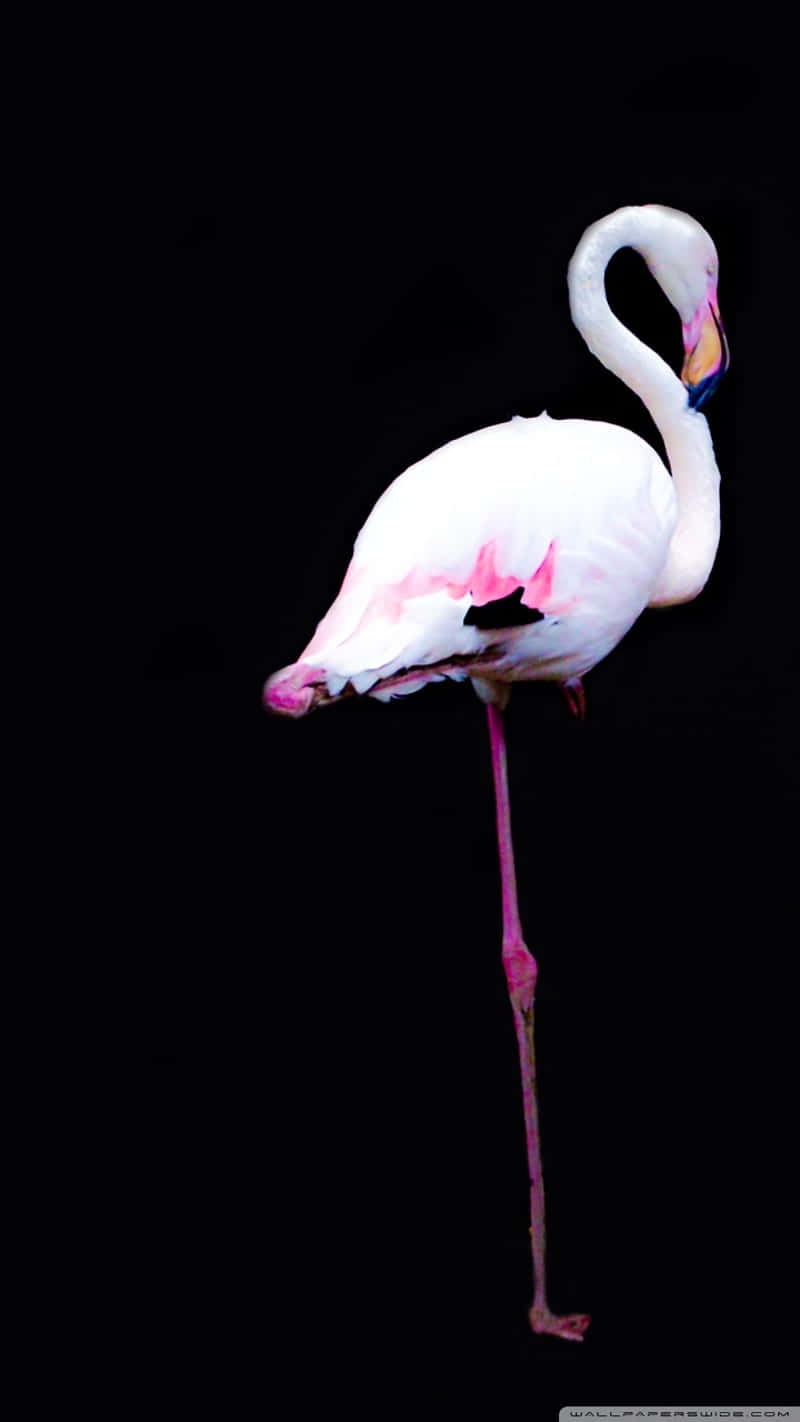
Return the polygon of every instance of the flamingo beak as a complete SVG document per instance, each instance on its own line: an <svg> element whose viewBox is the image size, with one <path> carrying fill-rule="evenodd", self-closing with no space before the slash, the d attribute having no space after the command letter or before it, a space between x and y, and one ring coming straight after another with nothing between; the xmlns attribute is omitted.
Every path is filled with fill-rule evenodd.
<svg viewBox="0 0 800 1422"><path fill-rule="evenodd" d="M680 378L688 391L689 406L698 410L714 391L730 364L729 350L714 289L700 307L693 320L683 327L685 358Z"/></svg>

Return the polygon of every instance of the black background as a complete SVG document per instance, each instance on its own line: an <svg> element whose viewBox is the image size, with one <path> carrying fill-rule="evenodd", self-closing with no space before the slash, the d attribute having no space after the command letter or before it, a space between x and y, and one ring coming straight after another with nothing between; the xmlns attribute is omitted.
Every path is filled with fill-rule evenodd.
<svg viewBox="0 0 800 1422"><path fill-rule="evenodd" d="M797 252L789 144L790 78L778 37L760 51L699 40L623 54L609 39L584 51L498 26L436 48L398 24L367 31L315 20L312 38L273 36L254 65L242 35L232 67L188 59L152 190L131 215L131 262L119 287L131 358L120 537L132 559L128 693L136 712L129 822L133 882L124 922L133 942L151 1087L145 1174L154 1230L153 1317L176 1290L201 1300L190 1369L249 1414L278 1382L382 1412L399 1392L432 1404L485 1394L492 1412L551 1416L566 1403L786 1401L794 1349L794 1116L797 770L794 741L797 492L791 300ZM712 580L696 604L645 616L587 682L588 722L573 723L555 687L518 686L506 718L522 919L540 967L537 1025L553 1307L594 1315L583 1345L530 1336L526 1172L516 1049L500 960L499 894L485 712L469 686L438 686L386 707L365 698L292 724L263 714L262 681L297 656L338 589L357 530L388 481L444 441L517 413L609 419L662 446L645 410L587 352L569 320L565 267L585 226L619 205L653 200L690 211L715 238L732 368L706 410L722 475L722 541ZM678 367L682 354L677 320L634 253L615 257L606 284L616 314ZM170 1324L152 1334L169 1357Z"/></svg>

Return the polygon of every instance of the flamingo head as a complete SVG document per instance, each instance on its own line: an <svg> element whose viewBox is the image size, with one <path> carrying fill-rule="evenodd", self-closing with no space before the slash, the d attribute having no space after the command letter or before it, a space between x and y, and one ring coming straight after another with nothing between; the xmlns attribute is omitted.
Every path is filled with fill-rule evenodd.
<svg viewBox="0 0 800 1422"><path fill-rule="evenodd" d="M729 349L720 314L717 294L719 262L713 241L702 226L686 214L667 207L652 205L651 210L660 218L656 238L646 256L648 267L681 317L685 358L680 377L687 390L689 405L697 410L712 394L730 364Z"/></svg>

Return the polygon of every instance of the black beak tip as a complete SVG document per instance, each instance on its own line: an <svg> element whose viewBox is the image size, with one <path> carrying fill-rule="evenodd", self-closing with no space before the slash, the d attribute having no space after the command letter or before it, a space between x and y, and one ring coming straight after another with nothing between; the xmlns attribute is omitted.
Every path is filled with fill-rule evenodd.
<svg viewBox="0 0 800 1422"><path fill-rule="evenodd" d="M727 369L727 363L723 363L720 369L695 385L689 384L687 386L689 407L698 411L715 391Z"/></svg>

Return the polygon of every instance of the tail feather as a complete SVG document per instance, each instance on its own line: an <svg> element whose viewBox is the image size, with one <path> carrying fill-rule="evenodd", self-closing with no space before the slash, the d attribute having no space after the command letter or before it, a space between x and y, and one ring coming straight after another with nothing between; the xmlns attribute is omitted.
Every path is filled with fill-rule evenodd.
<svg viewBox="0 0 800 1422"><path fill-rule="evenodd" d="M452 657L429 666L409 667L385 677L377 673L363 673L346 682L339 676L299 662L281 669L272 675L265 685L263 695L265 708L277 714L296 719L323 705L329 705L353 696L366 694L385 702L397 696L409 695L432 682L440 682L446 679L461 681L473 674L491 679L492 666L497 664L498 657L495 653L479 656Z"/></svg>
<svg viewBox="0 0 800 1422"><path fill-rule="evenodd" d="M324 673L316 668L310 668L299 662L276 671L267 681L263 690L263 701L265 708L279 714L295 718L301 717L313 708L322 692L328 693Z"/></svg>

